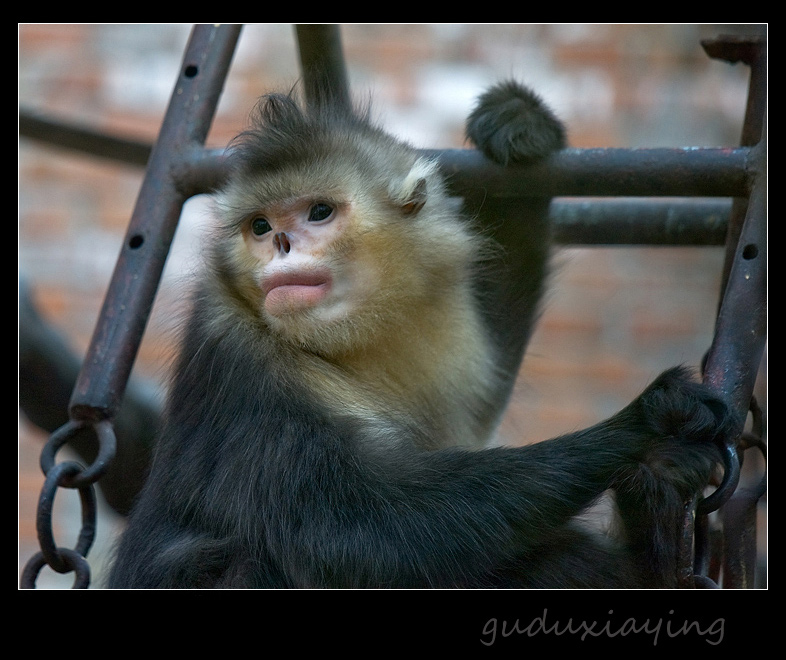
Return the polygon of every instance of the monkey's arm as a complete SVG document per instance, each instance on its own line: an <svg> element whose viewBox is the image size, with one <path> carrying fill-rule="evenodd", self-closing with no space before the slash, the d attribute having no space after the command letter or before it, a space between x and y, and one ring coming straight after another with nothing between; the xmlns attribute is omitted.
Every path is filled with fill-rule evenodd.
<svg viewBox="0 0 786 660"><path fill-rule="evenodd" d="M253 360L213 362L211 347L205 343L175 385L177 405L146 489L128 524L110 587L296 586L333 587L499 586L499 573L522 571L520 562L535 562L557 542L577 549L563 533L565 523L611 486L633 487L637 472L643 469L685 493L703 486L712 461L714 437L721 432L724 406L678 371L667 372L621 413L595 427L525 448L503 448L473 452L454 450L423 452L362 449L363 434L319 415L286 387L286 380L263 372ZM543 566L532 567L523 574L542 575Z"/></svg>
<svg viewBox="0 0 786 660"><path fill-rule="evenodd" d="M279 482L287 490L278 493L278 519L288 523L278 531L274 553L304 585L340 586L493 586L497 570L525 557L538 562L538 551L562 535L566 522L591 503L606 487L631 487L641 469L650 472L676 492L687 495L705 486L715 455L713 440L724 425L725 408L700 387L687 381L680 371L671 371L660 378L644 394L616 416L590 429L525 448L467 452L452 450L415 454L382 456L359 463L339 440L320 458L320 446L302 444L297 455L310 466L312 479L298 484Z"/></svg>

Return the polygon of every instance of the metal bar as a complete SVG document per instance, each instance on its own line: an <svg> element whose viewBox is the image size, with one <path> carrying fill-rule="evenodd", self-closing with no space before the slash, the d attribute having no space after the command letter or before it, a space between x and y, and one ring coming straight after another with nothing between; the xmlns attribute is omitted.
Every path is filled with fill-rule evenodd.
<svg viewBox="0 0 786 660"><path fill-rule="evenodd" d="M204 144L223 86L240 31L240 26L198 25L193 29L159 137L150 157L148 167L101 313L70 402L70 413L73 419L113 418L119 405L140 343L184 201L192 191L188 185L183 185L183 164Z"/></svg>
<svg viewBox="0 0 786 660"><path fill-rule="evenodd" d="M348 79L341 41L340 29L338 25L328 24L297 24L295 28L307 101L310 105L319 104L329 99L349 108L351 103Z"/></svg>
<svg viewBox="0 0 786 660"><path fill-rule="evenodd" d="M145 167L152 151L152 144L120 136L115 136L87 127L49 117L30 109L24 109L19 111L19 135L51 145L80 152L92 156L102 157L137 166Z"/></svg>
<svg viewBox="0 0 786 660"><path fill-rule="evenodd" d="M757 552L757 505L763 493L757 489L740 488L722 508L721 513L724 528L723 563L723 588L748 589L755 587Z"/></svg>
<svg viewBox="0 0 786 660"><path fill-rule="evenodd" d="M623 245L720 246L724 245L728 220L732 205L729 199L684 198L664 200L656 199L621 198L604 200L592 199L567 199L557 198L551 202L549 213L554 243L564 245Z"/></svg>
<svg viewBox="0 0 786 660"><path fill-rule="evenodd" d="M420 150L421 155L438 159L447 178L450 192L456 195L479 194L497 196L530 197L590 196L605 197L629 196L634 197L747 197L749 190L748 174L750 147L733 148L577 149L565 149L542 163L520 168L505 168L492 164L478 151L470 149ZM202 189L194 192L207 192L222 184L226 177L225 151L207 150L199 154L203 174Z"/></svg>
<svg viewBox="0 0 786 660"><path fill-rule="evenodd" d="M564 149L542 163L520 168L505 168L491 164L476 150L422 150L423 154L439 158L453 192L474 191L495 196L547 196L647 196L746 197L749 191L748 168L749 148L626 149Z"/></svg>
<svg viewBox="0 0 786 660"><path fill-rule="evenodd" d="M767 317L767 294L766 141L766 135L754 150L756 167L754 182L740 239L735 248L733 262L717 321L714 339L708 355L705 371L705 381L728 399L737 418L736 436L741 433L749 408L756 377L766 343Z"/></svg>
<svg viewBox="0 0 786 660"><path fill-rule="evenodd" d="M744 146L753 146L760 141L764 127L767 95L767 59L766 40L757 38L722 36L716 39L703 41L702 45L709 56L732 63L743 62L750 66L750 74L748 94L740 144ZM722 300L747 210L747 199L737 198L734 203L730 217L726 242L727 252L722 272L720 301Z"/></svg>
<svg viewBox="0 0 786 660"><path fill-rule="evenodd" d="M766 339L766 147L765 123L767 94L767 58L766 39L760 38L722 36L701 43L708 55L731 63L744 62L751 69L746 110L741 137L741 146L760 145L755 154L753 193L750 200L735 198L729 218L726 245L726 256L722 273L720 307L715 342L711 350L705 380L718 386L733 402L738 421L738 436L744 427ZM740 489L722 506L723 544L721 550L724 588L753 588L756 570L756 512L758 500L764 492L763 484L761 489ZM730 450L737 451L736 443Z"/></svg>
<svg viewBox="0 0 786 660"><path fill-rule="evenodd" d="M741 146L751 146L757 143L761 137L764 126L763 120L766 106L766 94L761 93L766 91L766 76L767 50L765 37L739 36L722 35L716 38L703 40L701 44L708 56L731 63L742 62L750 66L751 70L745 117L741 139Z"/></svg>
<svg viewBox="0 0 786 660"><path fill-rule="evenodd" d="M553 239L557 244L590 245L724 245L732 203L725 199L643 200L564 200L557 198L552 202L550 212L554 232ZM20 116L20 135L85 153L135 165L146 162L153 147L122 138L101 134L48 117L35 117L24 110ZM212 192L224 182L226 174L226 150L204 150L191 152L177 164L174 174L182 189L191 194ZM525 181L520 187L529 187ZM748 200L739 200L745 206Z"/></svg>
<svg viewBox="0 0 786 660"><path fill-rule="evenodd" d="M752 173L752 189L741 234L733 252L734 258L723 295L712 344L708 353L704 371L704 382L726 399L734 416L729 442L723 447L725 473L721 487L699 503L699 513L705 514L719 508L733 493L738 484L740 463L736 442L742 433L751 404L756 379L763 355L767 331L767 228L766 205L766 134L754 150L754 167Z"/></svg>
<svg viewBox="0 0 786 660"><path fill-rule="evenodd" d="M421 154L439 159L453 193L459 195L479 190L484 194L525 196L665 196L748 197L747 173L749 150L748 146L735 148L641 149L566 149L545 162L534 166L519 168L501 168L490 163L475 150L422 150ZM178 176L184 180L191 178L192 194L209 192L224 183L226 172L224 150L205 149L188 154L191 161ZM82 144L79 139L85 129L48 117L44 122L53 129L49 134L36 132L30 128L35 123L25 120L22 135L86 153L98 152L90 143ZM124 162L133 162L124 155L134 142L119 137L104 136L99 155ZM143 145L137 145L144 154Z"/></svg>

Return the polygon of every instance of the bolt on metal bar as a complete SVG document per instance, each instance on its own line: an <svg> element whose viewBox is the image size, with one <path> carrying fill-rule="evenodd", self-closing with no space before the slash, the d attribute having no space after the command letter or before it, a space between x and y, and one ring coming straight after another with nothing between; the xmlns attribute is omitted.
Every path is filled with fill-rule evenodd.
<svg viewBox="0 0 786 660"><path fill-rule="evenodd" d="M92 340L70 402L70 414L77 419L114 417L121 399L149 316L162 271L184 202L193 190L183 170L196 152L202 148L216 109L240 31L240 26L196 25L193 30L185 52L180 73L148 164L146 173Z"/></svg>

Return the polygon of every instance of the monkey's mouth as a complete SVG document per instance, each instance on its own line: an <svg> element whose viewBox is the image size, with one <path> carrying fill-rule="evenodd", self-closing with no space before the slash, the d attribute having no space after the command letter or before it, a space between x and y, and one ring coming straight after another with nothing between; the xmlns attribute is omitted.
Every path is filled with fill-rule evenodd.
<svg viewBox="0 0 786 660"><path fill-rule="evenodd" d="M331 288L331 279L328 273L321 272L292 272L277 274L265 280L263 284L263 291L265 295L264 305L267 312L274 316L279 316L313 307L320 303L327 295Z"/></svg>

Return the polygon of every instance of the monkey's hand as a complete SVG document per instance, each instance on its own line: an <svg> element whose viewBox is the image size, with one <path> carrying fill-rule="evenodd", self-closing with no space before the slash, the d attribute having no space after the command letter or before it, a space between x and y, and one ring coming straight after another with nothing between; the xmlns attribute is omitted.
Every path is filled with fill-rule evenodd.
<svg viewBox="0 0 786 660"><path fill-rule="evenodd" d="M634 463L622 472L616 486L635 488L642 480L668 482L681 493L686 495L697 492L706 486L714 469L721 460L719 445L730 434L732 418L725 402L705 386L692 380L690 370L680 367L666 370L624 411L635 415L643 433L639 436L641 444L636 449Z"/></svg>
<svg viewBox="0 0 786 660"><path fill-rule="evenodd" d="M494 86L480 97L475 108L468 117L466 129L467 136L487 158L502 165L513 163L527 163L542 159L565 146L565 132L562 124L537 95L529 89L513 81L509 81Z"/></svg>

